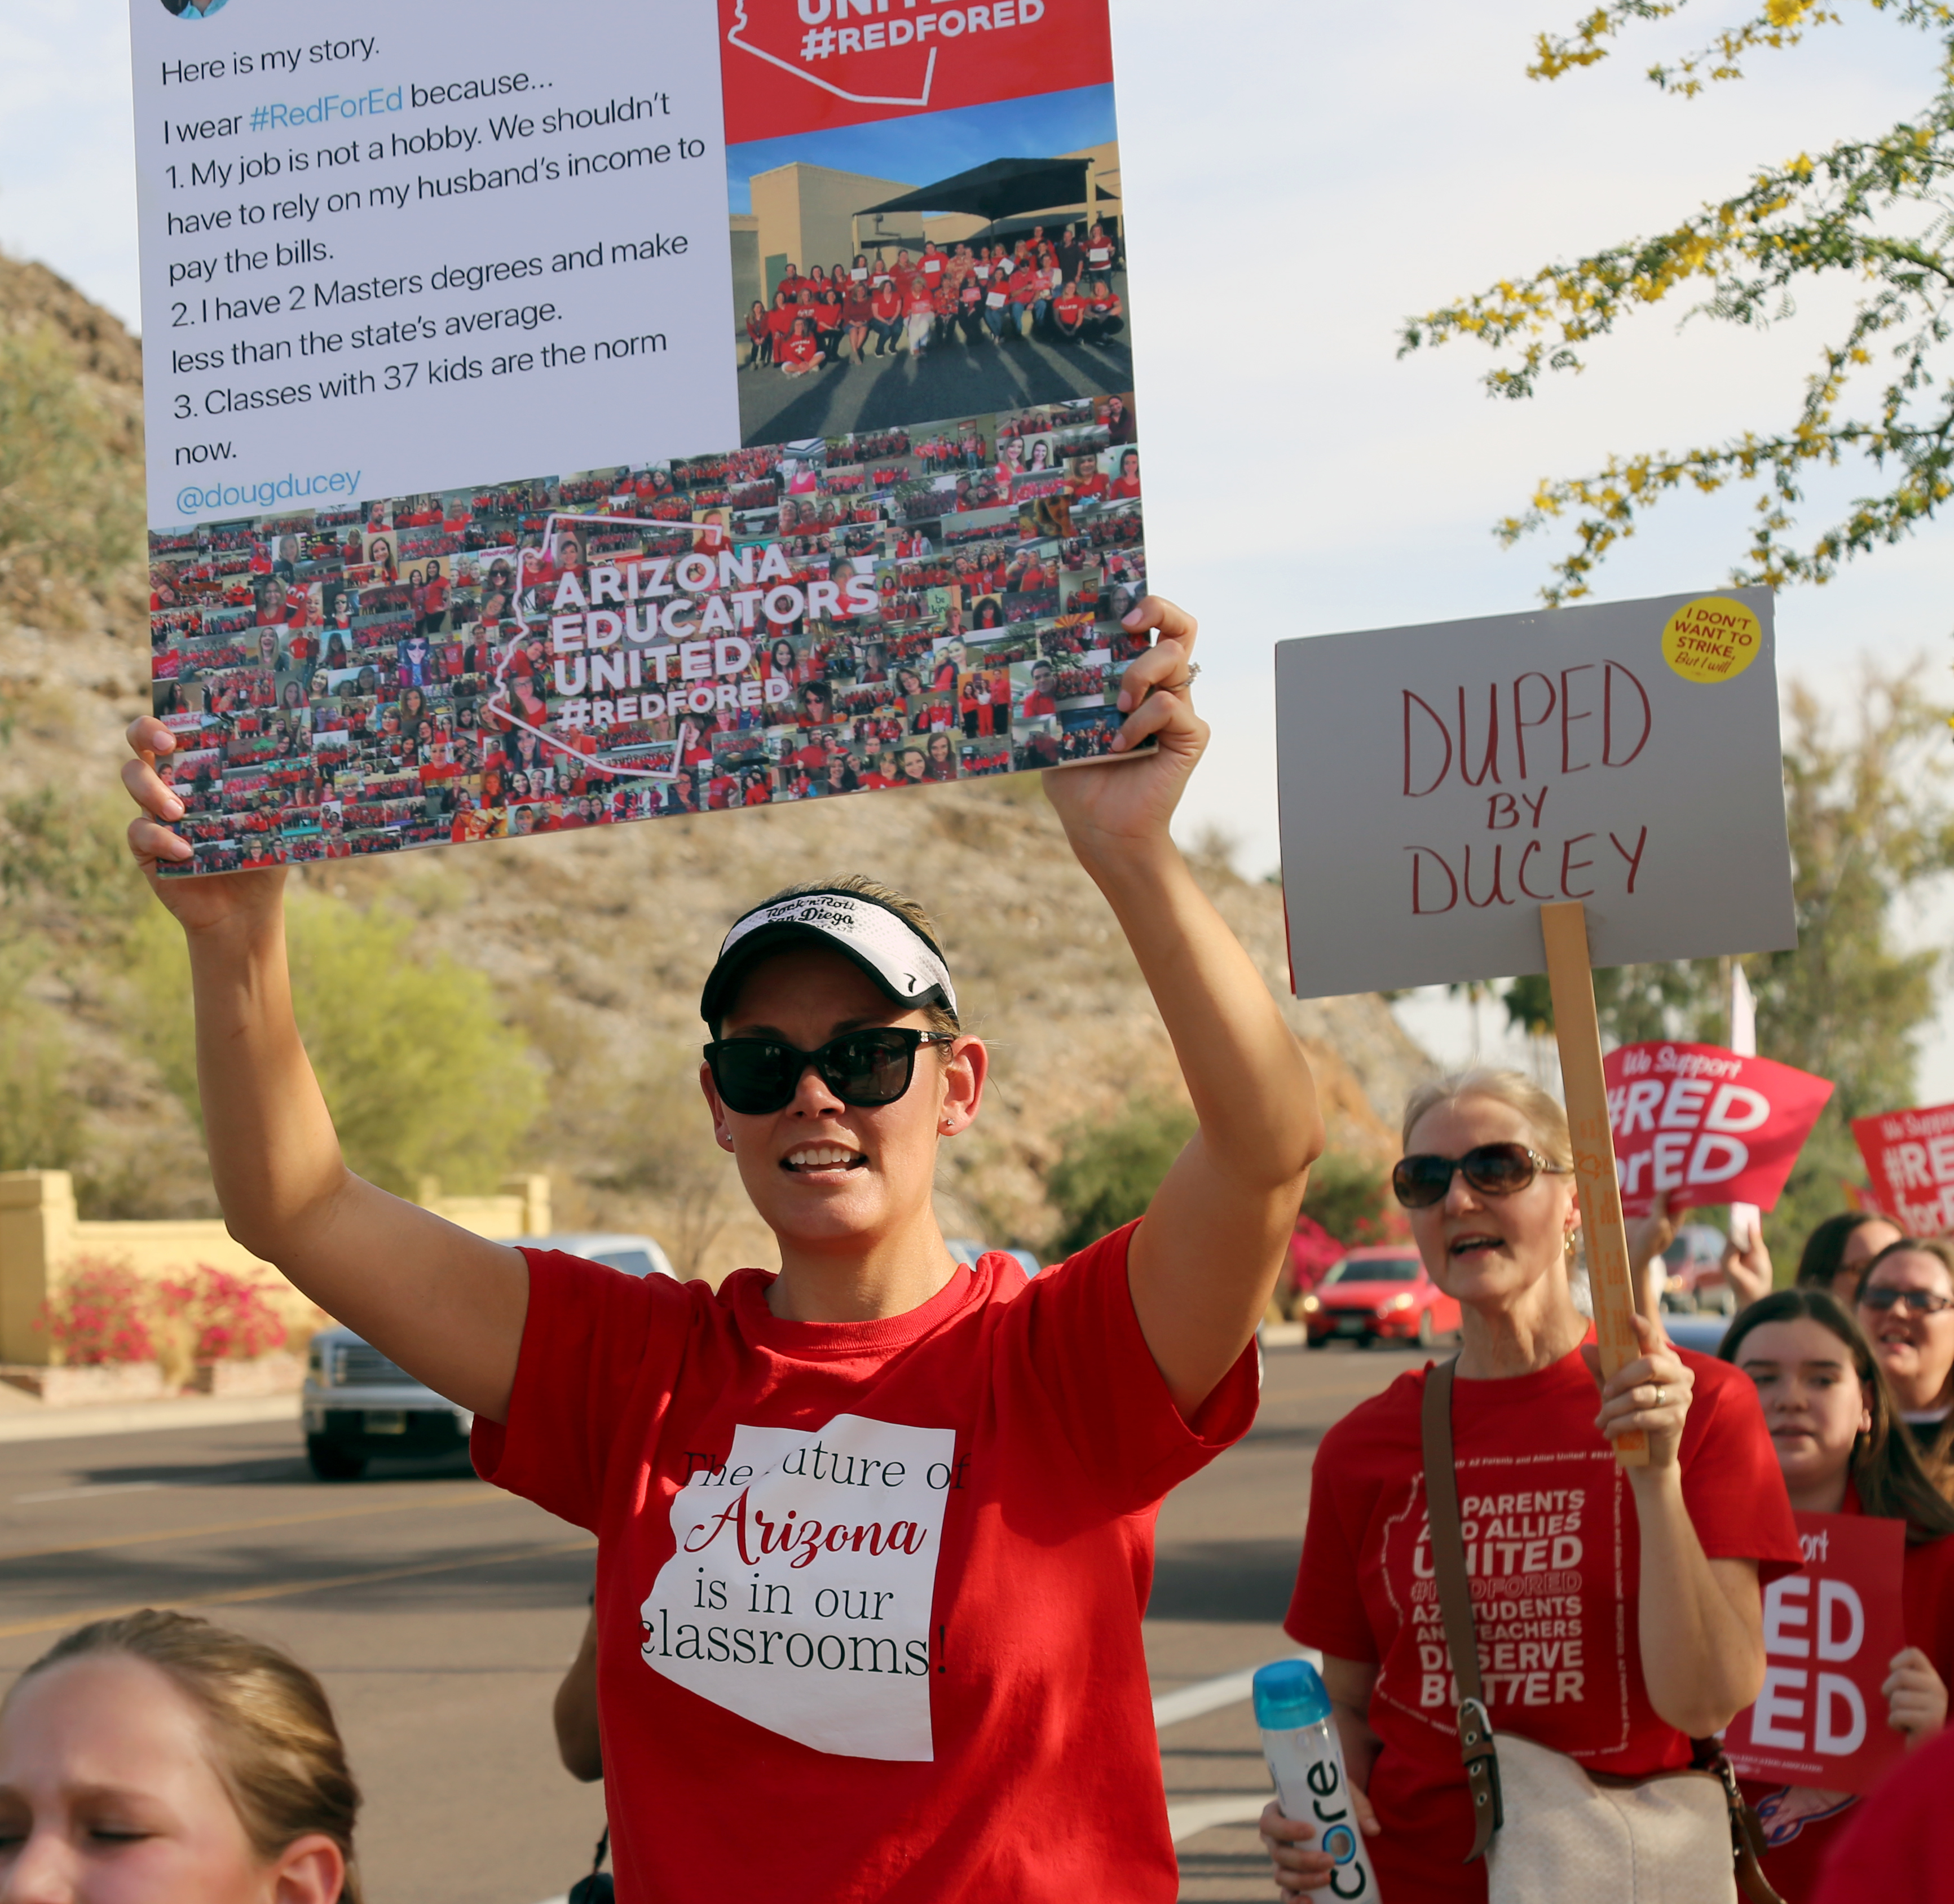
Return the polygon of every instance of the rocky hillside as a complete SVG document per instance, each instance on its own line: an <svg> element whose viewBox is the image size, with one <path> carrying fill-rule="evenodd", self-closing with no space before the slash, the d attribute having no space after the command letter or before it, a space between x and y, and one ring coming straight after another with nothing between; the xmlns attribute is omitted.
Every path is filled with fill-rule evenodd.
<svg viewBox="0 0 1954 1904"><path fill-rule="evenodd" d="M773 808L316 867L303 875L313 890L356 905L402 908L417 921L414 943L480 968L549 1078L548 1105L523 1160L552 1172L559 1227L598 1223L661 1233L706 1274L768 1256L696 1107L697 987L726 924L743 907L789 882L857 868L916 892L939 919L972 1024L994 1043L995 1092L979 1126L945 1153L942 1216L955 1233L1038 1245L1052 1226L1041 1184L1063 1126L1180 1087L1166 1038L1107 908L1073 863L1035 782L1019 779L881 798ZM24 546L18 510L0 513L0 892L21 996L52 1025L81 1099L82 1173L102 1214L184 1214L209 1203L192 1122L130 1037L125 996L99 947L105 924L152 903L105 847L121 727L144 703L148 663L140 541L127 528L140 483L139 353L118 324L43 268L0 260L0 413L51 416L39 441L61 441L85 477L93 541L71 523L58 571L46 551ZM1427 1062L1374 996L1286 1006L1312 1057L1339 1147L1380 1159L1392 1153L1393 1110ZM1200 856L1200 874L1279 996L1286 990L1280 897L1274 886L1242 881L1218 849ZM2 446L17 488L48 478Z"/></svg>

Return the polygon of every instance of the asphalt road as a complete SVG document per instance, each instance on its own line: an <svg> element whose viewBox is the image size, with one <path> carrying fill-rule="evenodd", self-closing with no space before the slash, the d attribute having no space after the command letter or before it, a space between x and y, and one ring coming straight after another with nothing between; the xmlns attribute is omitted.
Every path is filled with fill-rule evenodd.
<svg viewBox="0 0 1954 1904"><path fill-rule="evenodd" d="M295 1426L271 1425L0 1444L0 1686L68 1628L102 1613L156 1603L185 1607L279 1642L319 1673L335 1702L366 1799L360 1842L370 1904L534 1904L561 1894L584 1868L603 1820L601 1788L576 1786L557 1764L548 1712L552 1694L580 1636L592 1563L589 1536L474 1479L463 1463L379 1464L358 1484L323 1485L306 1470ZM1284 1349L1269 1352L1263 1409L1249 1438L1171 1496L1161 1514L1156 1584L1145 1630L1156 1695L1294 1651L1279 1629L1294 1576L1314 1448L1330 1423L1415 1361L1401 1352ZM1239 1702L1166 1728L1161 1741L1170 1808L1268 1790L1249 1708ZM1250 1825L1202 1830L1183 1840L1183 1899L1264 1903L1274 1895Z"/></svg>

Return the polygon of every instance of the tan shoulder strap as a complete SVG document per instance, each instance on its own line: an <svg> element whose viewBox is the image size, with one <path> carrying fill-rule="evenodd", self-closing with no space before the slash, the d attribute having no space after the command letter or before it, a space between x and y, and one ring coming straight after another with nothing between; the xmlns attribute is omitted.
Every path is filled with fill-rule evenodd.
<svg viewBox="0 0 1954 1904"><path fill-rule="evenodd" d="M1496 1746L1483 1698L1474 1619L1458 1501L1450 1416L1456 1359L1433 1367L1427 1372L1422 1410L1422 1445L1434 1569L1447 1643L1459 1694L1456 1724L1474 1813L1474 1841L1466 1862L1481 1858L1503 1821Z"/></svg>

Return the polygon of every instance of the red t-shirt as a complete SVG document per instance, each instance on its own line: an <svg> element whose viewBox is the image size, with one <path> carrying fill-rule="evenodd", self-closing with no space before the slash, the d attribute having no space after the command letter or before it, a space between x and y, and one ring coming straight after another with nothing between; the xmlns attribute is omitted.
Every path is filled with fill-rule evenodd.
<svg viewBox="0 0 1954 1904"><path fill-rule="evenodd" d="M1021 711L1023 718L1029 719L1055 715L1057 712L1055 700L1048 694L1035 690L1027 692L1023 698Z"/></svg>
<svg viewBox="0 0 1954 1904"><path fill-rule="evenodd" d="M768 313L766 322L768 330L778 337L791 333L800 314L798 307L777 307Z"/></svg>
<svg viewBox="0 0 1954 1904"><path fill-rule="evenodd" d="M1786 1904L1809 1904L1820 1895L1821 1871L1828 1849L1843 1835L1849 1814L1855 1815L1858 1800L1852 1795L1786 1786L1775 1781L1741 1780L1745 1797L1759 1812L1768 1848L1762 1869ZM1924 1651L1944 1683L1954 1687L1954 1535L1905 1548L1902 1576L1903 1628L1907 1644ZM1864 1512L1855 1490L1849 1482L1840 1513L1855 1516ZM1884 1724L1884 1714L1868 1716L1874 1724Z"/></svg>
<svg viewBox="0 0 1954 1904"><path fill-rule="evenodd" d="M1569 1755L1593 1771L1634 1777L1689 1763L1689 1741L1657 1716L1648 1701L1635 1636L1640 1560L1635 1507L1624 1473L1594 1425L1597 1388L1577 1352L1534 1374L1509 1379L1455 1381L1453 1429L1469 1570L1491 1581L1500 1614L1477 1606L1483 1681L1492 1724ZM1368 1789L1384 1830L1367 1843L1382 1896L1393 1904L1469 1904L1487 1896L1484 1864L1464 1865L1473 1832L1456 1728L1456 1707L1425 1521L1420 1409L1426 1372L1420 1369L1351 1411L1326 1434L1316 1457L1302 1564L1285 1630L1332 1657L1380 1664L1368 1720L1383 1742ZM1696 1380L1681 1451L1684 1498L1707 1556L1758 1559L1764 1581L1801 1566L1802 1552L1753 1384L1728 1364L1681 1350Z"/></svg>
<svg viewBox="0 0 1954 1904"><path fill-rule="evenodd" d="M507 1427L477 1417L473 1452L483 1476L596 1533L600 1726L620 1896L712 1903L775 1889L790 1844L796 1893L829 1904L1172 1901L1177 1892L1141 1636L1158 1501L1249 1427L1257 1400L1255 1355L1248 1349L1189 1425L1178 1415L1139 1331L1126 1277L1129 1225L1030 1282L1007 1259L987 1254L908 1314L859 1323L800 1324L771 1315L766 1272L740 1269L720 1286L631 1277L554 1253L528 1252L531 1290Z"/></svg>
<svg viewBox="0 0 1954 1904"><path fill-rule="evenodd" d="M1954 1727L1902 1761L1836 1836L1815 1895L1816 1904L1864 1904L1868 1899L1887 1900L1889 1904L1954 1904L1954 1862L1946 1853L1947 1793L1954 1776Z"/></svg>
<svg viewBox="0 0 1954 1904"><path fill-rule="evenodd" d="M777 358L784 362L798 364L812 362L819 353L819 347L815 338L796 334L784 339L776 351Z"/></svg>

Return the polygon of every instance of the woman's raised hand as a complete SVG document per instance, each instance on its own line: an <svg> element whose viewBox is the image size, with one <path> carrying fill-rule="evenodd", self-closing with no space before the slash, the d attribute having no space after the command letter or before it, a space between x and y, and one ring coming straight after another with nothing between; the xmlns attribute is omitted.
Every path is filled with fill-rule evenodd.
<svg viewBox="0 0 1954 1904"><path fill-rule="evenodd" d="M1888 1703L1888 1724L1904 1735L1908 1751L1937 1735L1946 1724L1949 1692L1924 1651L1909 1646L1893 1657L1889 1676L1880 1689Z"/></svg>
<svg viewBox="0 0 1954 1904"><path fill-rule="evenodd" d="M1763 1237L1761 1224L1753 1221L1742 1236L1734 1233L1729 1238L1720 1266L1722 1274L1736 1292L1739 1309L1747 1306L1771 1292L1775 1274L1772 1259Z"/></svg>
<svg viewBox="0 0 1954 1904"><path fill-rule="evenodd" d="M193 857L192 845L169 828L185 811L184 802L156 772L156 761L175 749L175 735L155 716L142 716L131 723L125 736L134 758L123 764L121 778L140 812L127 828L128 848L159 897L187 930L195 931L276 910L285 878L282 866L187 880L159 877L159 866L183 864Z"/></svg>
<svg viewBox="0 0 1954 1904"><path fill-rule="evenodd" d="M1164 837L1189 775L1207 745L1210 729L1194 711L1189 689L1198 624L1189 613L1161 598L1148 594L1129 612L1122 624L1130 635L1155 630L1156 643L1128 665L1121 681L1117 707L1126 717L1113 745L1116 758L1151 736L1158 740L1158 751L1141 761L1125 762L1115 759L1047 771L1044 786L1076 847L1082 854L1095 844L1131 845Z"/></svg>
<svg viewBox="0 0 1954 1904"><path fill-rule="evenodd" d="M1694 1375L1667 1342L1659 1325L1638 1314L1632 1318L1642 1355L1604 1380L1597 1346L1584 1344L1581 1353L1601 1386L1601 1406L1595 1425L1610 1441L1638 1430L1648 1437L1648 1472L1670 1466L1677 1461L1681 1438L1693 1392Z"/></svg>

